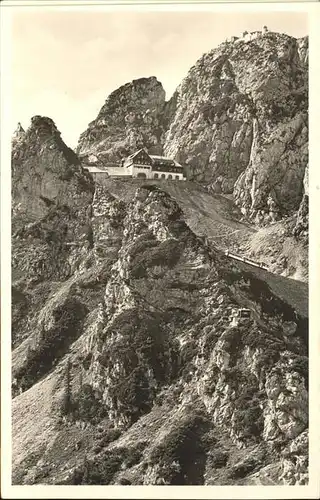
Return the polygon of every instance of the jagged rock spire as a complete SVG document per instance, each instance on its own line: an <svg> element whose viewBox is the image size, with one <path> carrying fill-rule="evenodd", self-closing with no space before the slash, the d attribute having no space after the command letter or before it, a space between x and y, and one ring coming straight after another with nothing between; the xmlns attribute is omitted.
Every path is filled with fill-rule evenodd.
<svg viewBox="0 0 320 500"><path fill-rule="evenodd" d="M25 131L22 126L20 122L19 121L17 127L16 132L25 132Z"/></svg>
<svg viewBox="0 0 320 500"><path fill-rule="evenodd" d="M25 131L20 122L19 121L17 127L13 135L12 140L16 141L23 137L25 133Z"/></svg>

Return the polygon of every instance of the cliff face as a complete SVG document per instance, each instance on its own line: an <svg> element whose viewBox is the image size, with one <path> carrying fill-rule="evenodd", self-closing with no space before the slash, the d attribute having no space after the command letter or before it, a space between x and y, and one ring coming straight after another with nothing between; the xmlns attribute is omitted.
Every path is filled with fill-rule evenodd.
<svg viewBox="0 0 320 500"><path fill-rule="evenodd" d="M37 116L32 119L31 127L12 142L12 259L14 290L13 295L13 317L15 321L13 340L26 335L24 319L27 306L32 298L27 292L28 283L40 283L46 280L56 280L68 278L78 269L79 257L87 253L90 248L90 224L87 211L93 197L94 187L91 176L84 172L75 153L64 144L53 121L48 118ZM46 292L36 298L40 302L46 299ZM32 322L34 318L28 318Z"/></svg>
<svg viewBox="0 0 320 500"><path fill-rule="evenodd" d="M95 120L89 124L88 128L80 137L76 153L83 155L96 154L105 161L120 161L123 157L145 146L151 153L158 154L162 152L162 143L166 120L164 116L165 102L165 92L160 82L154 77L137 79L123 86L111 93Z"/></svg>
<svg viewBox="0 0 320 500"><path fill-rule="evenodd" d="M12 153L12 184L13 214L14 222L18 221L21 216L36 222L49 212L52 207L63 207L73 208L74 213L83 210L86 204L90 203L92 198L94 189L91 177L82 170L78 157L72 150L65 145L53 121L47 117L34 116L31 121L31 125L26 132L19 132L18 139L14 138Z"/></svg>
<svg viewBox="0 0 320 500"><path fill-rule="evenodd" d="M270 32L257 32L222 44L199 59L168 102L164 101L162 85L153 78L137 80L120 88L111 95L97 118L80 138L78 149L84 156L89 152L95 155L100 166L111 160L119 160L143 145L152 152L159 152L174 158L185 166L188 179L196 182L213 194L228 194L245 222L249 222L258 233L248 239L247 245L240 245L244 254L267 262L272 270L283 275L305 280L308 274L307 254L308 238L308 110L308 38L296 39L287 35ZM119 144L125 145L124 149L118 148Z"/></svg>
<svg viewBox="0 0 320 500"><path fill-rule="evenodd" d="M202 57L190 71L178 89L178 104L176 113L166 137L164 148L166 154L188 163L190 177L210 183L215 191L234 192L235 201L246 215L251 209L256 213L258 209L269 212L268 197L272 198L276 211L285 212L298 208L302 195L304 173L308 156L308 137L307 112L308 106L307 39L297 40L289 36L273 33L265 33L250 41L243 39L225 43Z"/></svg>

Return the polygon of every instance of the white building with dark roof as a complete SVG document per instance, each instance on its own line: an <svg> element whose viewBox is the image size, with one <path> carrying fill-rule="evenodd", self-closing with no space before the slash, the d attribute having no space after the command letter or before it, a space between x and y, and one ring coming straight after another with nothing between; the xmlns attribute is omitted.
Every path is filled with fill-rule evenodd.
<svg viewBox="0 0 320 500"><path fill-rule="evenodd" d="M123 177L147 179L185 180L184 168L175 160L163 156L153 155L149 155L143 148L123 159L120 164L105 162L93 154L89 156L83 163L84 168L91 173L96 180L108 177Z"/></svg>
<svg viewBox="0 0 320 500"><path fill-rule="evenodd" d="M122 166L127 170L130 176L140 178L145 178L177 180L185 180L184 169L180 164L174 160L163 156L154 155L150 155L143 149L140 150L132 154L125 159Z"/></svg>
<svg viewBox="0 0 320 500"><path fill-rule="evenodd" d="M152 173L152 161L149 155L144 149L141 149L136 152L130 155L124 159L123 163L123 167L129 176L133 177L142 178L152 178L151 171Z"/></svg>

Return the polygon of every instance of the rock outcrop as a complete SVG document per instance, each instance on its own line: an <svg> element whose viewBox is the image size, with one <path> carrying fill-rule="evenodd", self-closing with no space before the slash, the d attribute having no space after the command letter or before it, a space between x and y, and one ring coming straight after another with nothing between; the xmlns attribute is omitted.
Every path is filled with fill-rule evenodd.
<svg viewBox="0 0 320 500"><path fill-rule="evenodd" d="M84 157L94 153L106 162L119 162L123 157L145 146L152 154L161 154L166 120L164 116L165 104L165 92L160 82L154 77L137 79L123 86L111 93L94 121L89 124L88 128L80 137L76 153Z"/></svg>
<svg viewBox="0 0 320 500"><path fill-rule="evenodd" d="M190 71L178 89L178 104L176 113L166 137L164 152L189 165L189 177L211 184L214 190L229 193L234 192L235 200L245 215L255 216L259 209L269 215L268 196L273 199L275 212L279 215L298 208L302 196L304 172L308 161L308 107L307 38L297 40L286 35L268 32L248 40L244 39L224 43L201 58Z"/></svg>
<svg viewBox="0 0 320 500"><path fill-rule="evenodd" d="M50 212L53 207L66 207L73 208L74 213L81 211L78 214L80 219L85 206L91 202L94 189L91 177L83 171L77 156L73 151L65 145L54 123L50 118L36 116L31 119L31 124L25 133L19 129L19 139L14 145L12 151L12 182L13 216L16 221L21 217L36 221L42 218Z"/></svg>
<svg viewBox="0 0 320 500"><path fill-rule="evenodd" d="M19 122L15 131L12 138L12 146L16 145L14 144L16 143L23 139L24 135L25 135L25 131L22 126L20 122Z"/></svg>
<svg viewBox="0 0 320 500"><path fill-rule="evenodd" d="M13 292L13 312L16 319L13 338L14 341L26 335L23 307L33 301L27 290L29 282L41 283L47 280L55 280L66 279L76 271L82 258L91 248L91 228L87 210L93 200L94 186L91 176L83 170L76 154L64 144L53 121L47 117L34 116L31 121L31 125L12 146L12 254L13 282L18 285ZM37 298L40 304L47 296L48 290Z"/></svg>
<svg viewBox="0 0 320 500"><path fill-rule="evenodd" d="M303 184L304 188L304 191L297 215L296 222L293 233L296 238L303 241L306 245L308 244L309 226L309 168L307 164L305 172Z"/></svg>

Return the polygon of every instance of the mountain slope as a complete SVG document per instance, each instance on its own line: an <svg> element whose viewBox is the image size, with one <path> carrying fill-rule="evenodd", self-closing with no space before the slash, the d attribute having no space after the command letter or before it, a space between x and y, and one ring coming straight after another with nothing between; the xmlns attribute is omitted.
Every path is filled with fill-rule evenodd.
<svg viewBox="0 0 320 500"><path fill-rule="evenodd" d="M199 183L188 181L184 182L176 181L160 181L152 179L144 182L144 184L158 186L169 194L182 207L187 224L198 236L203 237L220 249L224 251L228 250L242 256L265 262L271 272L305 282L308 278L308 250L306 233L307 225L306 216L300 217L292 216L272 224L263 226L253 225L244 220L238 207L234 204L233 200L221 194L214 194ZM118 179L107 177L99 180L99 184L103 185L117 198L127 202L131 200L135 191L141 183L138 179ZM302 236L295 236L295 228L299 223Z"/></svg>
<svg viewBox="0 0 320 500"><path fill-rule="evenodd" d="M175 201L164 191L153 186L139 187L130 203L119 201L101 187L97 187L92 205L93 249L94 260L79 272L61 283L37 315L37 324L42 327L37 337L34 332L12 352L16 395L13 402L14 483L79 484L105 484L124 481L140 484L244 484L248 475L272 463L278 470L277 483L291 481L285 460L287 449L300 439L304 444L292 455L302 463L295 481L306 482L306 444L304 432L307 425L306 409L306 320L275 296L265 283L239 270L238 266L217 250L206 247L184 222L183 213ZM62 330L60 320L71 301L79 319L76 338L70 338L67 322ZM230 308L244 307L251 309L252 318L245 323L231 324ZM48 342L56 357L35 368L34 362ZM58 348L56 330L70 340L66 352ZM31 412L36 413L44 431L30 426ZM215 451L219 442L224 450L218 457ZM198 456L191 464L185 457ZM108 253L101 253L101 242ZM289 468L296 473L294 461ZM32 349L27 348L32 339Z"/></svg>
<svg viewBox="0 0 320 500"><path fill-rule="evenodd" d="M81 155L96 155L101 163L117 161L141 147L145 147L154 153L163 153L187 166L187 178L205 183L215 192L233 193L235 201L245 216L260 223L276 219L299 209L304 192L303 182L308 159L308 38L296 39L287 35L273 32L260 33L256 32L230 42L226 42L201 57L191 69L168 103L165 102L165 94L161 84L153 77L136 80L121 87L110 95L97 117L80 137L77 152Z"/></svg>
<svg viewBox="0 0 320 500"><path fill-rule="evenodd" d="M90 238L90 223L87 210L92 201L94 192L94 184L91 176L84 171L76 154L64 144L53 121L47 118L37 116L32 119L31 126L13 146L12 154L12 267L13 290L12 294L13 310L13 343L26 336L34 318L28 318L28 307L38 308L55 288L54 282L66 279L74 273L79 264L79 259L91 245Z"/></svg>

